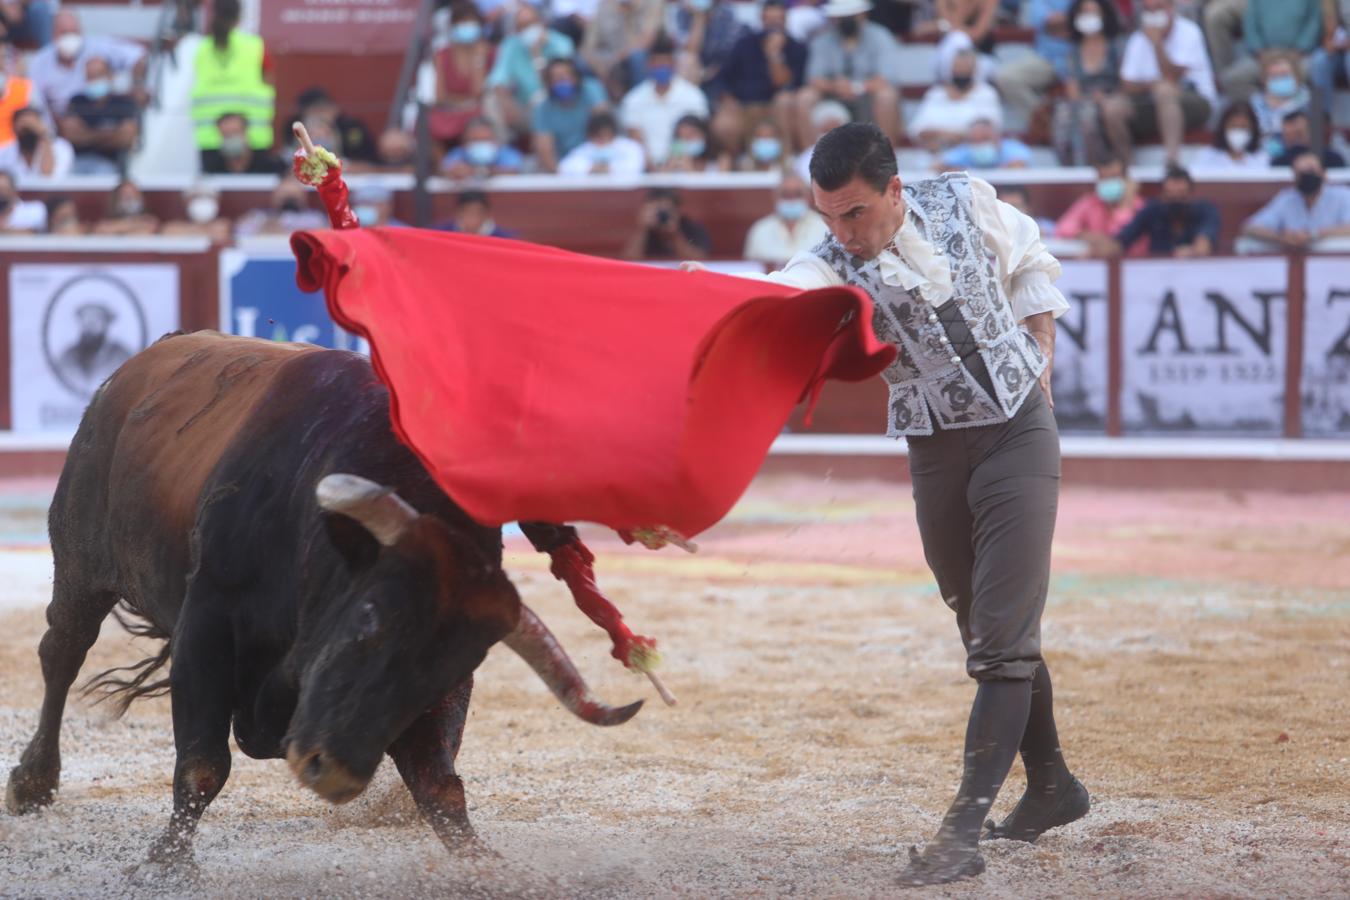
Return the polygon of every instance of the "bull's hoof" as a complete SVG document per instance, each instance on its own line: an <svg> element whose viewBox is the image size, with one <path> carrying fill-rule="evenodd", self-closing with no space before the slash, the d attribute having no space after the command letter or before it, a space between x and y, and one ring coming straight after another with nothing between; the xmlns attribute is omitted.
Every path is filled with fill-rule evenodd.
<svg viewBox="0 0 1350 900"><path fill-rule="evenodd" d="M59 770L55 773L44 773L20 764L11 770L6 791L5 804L7 811L13 815L22 815L32 813L52 803L59 785Z"/></svg>

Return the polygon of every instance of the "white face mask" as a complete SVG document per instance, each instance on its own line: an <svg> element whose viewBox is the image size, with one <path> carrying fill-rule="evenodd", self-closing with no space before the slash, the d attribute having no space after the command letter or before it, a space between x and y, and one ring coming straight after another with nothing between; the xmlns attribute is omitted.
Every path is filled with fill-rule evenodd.
<svg viewBox="0 0 1350 900"><path fill-rule="evenodd" d="M522 40L529 46L534 46L544 34L544 26L540 23L535 23L520 31L519 34Z"/></svg>
<svg viewBox="0 0 1350 900"><path fill-rule="evenodd" d="M214 198L209 196L197 196L188 201L187 208L187 215L190 221L197 224L204 224L214 221L217 217L219 209L218 201Z"/></svg>
<svg viewBox="0 0 1350 900"><path fill-rule="evenodd" d="M83 46L83 39L80 33L67 33L55 39L54 43L60 56L65 59L70 60L78 56Z"/></svg>
<svg viewBox="0 0 1350 900"><path fill-rule="evenodd" d="M1251 140L1252 134L1251 129L1235 128L1225 130L1225 135L1226 141L1230 149L1234 152L1245 152Z"/></svg>
<svg viewBox="0 0 1350 900"><path fill-rule="evenodd" d="M1078 16L1074 21L1074 25L1078 32L1085 35L1092 35L1101 32L1103 25L1103 18L1099 15L1090 13L1086 13Z"/></svg>
<svg viewBox="0 0 1350 900"><path fill-rule="evenodd" d="M1170 15L1166 10L1143 11L1140 16L1140 23L1142 27L1152 29L1159 29L1166 28L1169 23Z"/></svg>

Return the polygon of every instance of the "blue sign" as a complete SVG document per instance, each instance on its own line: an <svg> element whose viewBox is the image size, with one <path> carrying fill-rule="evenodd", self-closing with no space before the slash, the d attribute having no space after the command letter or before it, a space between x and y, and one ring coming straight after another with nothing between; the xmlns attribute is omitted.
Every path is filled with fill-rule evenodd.
<svg viewBox="0 0 1350 900"><path fill-rule="evenodd" d="M367 341L342 330L329 316L322 292L306 293L300 290L295 281L296 261L289 255L260 255L244 251L229 250L222 253L221 330L233 334L282 341L305 342L328 348L369 352Z"/></svg>

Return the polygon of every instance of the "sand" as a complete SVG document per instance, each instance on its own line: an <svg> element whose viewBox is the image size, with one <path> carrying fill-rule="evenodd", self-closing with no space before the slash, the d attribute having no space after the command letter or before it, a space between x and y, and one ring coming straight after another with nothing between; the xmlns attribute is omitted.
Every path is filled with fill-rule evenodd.
<svg viewBox="0 0 1350 900"><path fill-rule="evenodd" d="M498 648L481 669L460 763L477 830L501 858L487 863L451 858L417 817L388 764L362 798L336 809L300 789L282 763L251 761L237 752L230 781L203 820L197 845L197 884L146 886L127 877L169 815L173 747L167 700L144 701L118 722L79 700L66 713L63 788L51 809L23 819L0 815L0 897L185 896L352 897L456 896L892 897L906 848L930 835L958 780L961 736L971 694L954 625L925 571L905 485L761 479L726 523L701 537L699 554L635 551L596 531L601 580L638 630L659 637L678 708L661 708L647 685L609 660L603 635L578 614L540 560L512 538L508 563L522 594L558 633L600 694L616 703L649 696L649 706L627 726L600 730L570 719L520 661ZM963 897L1284 897L1350 895L1350 496L1110 492L1069 488L1063 497L1054 579L1044 629L1066 757L1095 796L1090 817L1028 844L987 844L988 872L978 880L908 895ZM13 765L32 731L41 690L36 654L51 566L40 533L43 491L29 487L0 504L0 766ZM143 650L109 621L87 670L139 659ZM995 807L1002 814L1021 792L1019 764Z"/></svg>

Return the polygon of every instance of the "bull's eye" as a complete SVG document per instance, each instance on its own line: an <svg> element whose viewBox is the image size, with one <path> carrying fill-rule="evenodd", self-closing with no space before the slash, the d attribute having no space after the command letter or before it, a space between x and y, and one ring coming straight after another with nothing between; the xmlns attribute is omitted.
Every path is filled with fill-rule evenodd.
<svg viewBox="0 0 1350 900"><path fill-rule="evenodd" d="M377 611L373 604L364 601L361 605L358 615L356 634L356 641L365 641L373 639L379 631L380 623Z"/></svg>

